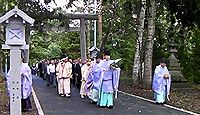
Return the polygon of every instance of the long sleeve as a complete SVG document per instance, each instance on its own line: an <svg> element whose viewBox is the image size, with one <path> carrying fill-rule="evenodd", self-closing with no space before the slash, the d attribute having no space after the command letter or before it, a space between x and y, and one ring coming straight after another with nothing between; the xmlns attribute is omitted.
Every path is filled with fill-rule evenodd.
<svg viewBox="0 0 200 115"><path fill-rule="evenodd" d="M21 73L22 79L22 83L21 81L22 85L22 98L25 99L31 94L32 88L32 79L31 70L27 63L26 63L22 65L20 70L22 74Z"/></svg>
<svg viewBox="0 0 200 115"><path fill-rule="evenodd" d="M155 91L157 93L159 93L165 89L165 87L163 86L167 85L167 92L169 93L171 82L171 77L168 78L170 79L164 79L164 74L169 74L169 72L167 68L167 67L162 68L161 66L157 66L154 73L153 82L152 88L154 92Z"/></svg>
<svg viewBox="0 0 200 115"><path fill-rule="evenodd" d="M64 77L71 78L72 76L72 64L70 62L66 62L64 66L64 70L60 73L62 73L62 77Z"/></svg>
<svg viewBox="0 0 200 115"><path fill-rule="evenodd" d="M81 68L82 80L84 80L85 82L86 78L86 72L87 66L85 65L84 64Z"/></svg>
<svg viewBox="0 0 200 115"><path fill-rule="evenodd" d="M69 63L69 73L72 74L72 65L73 64Z"/></svg>
<svg viewBox="0 0 200 115"><path fill-rule="evenodd" d="M73 64L69 63L69 75L71 79L72 77L72 65Z"/></svg>
<svg viewBox="0 0 200 115"><path fill-rule="evenodd" d="M48 65L47 68L47 74L50 74L50 71L49 66L51 65Z"/></svg>
<svg viewBox="0 0 200 115"><path fill-rule="evenodd" d="M118 89L119 83L120 73L121 69L119 68L115 68L113 71L113 84L114 86L113 87L116 92Z"/></svg>
<svg viewBox="0 0 200 115"><path fill-rule="evenodd" d="M60 64L59 62L58 65L56 67L56 72L59 72Z"/></svg>

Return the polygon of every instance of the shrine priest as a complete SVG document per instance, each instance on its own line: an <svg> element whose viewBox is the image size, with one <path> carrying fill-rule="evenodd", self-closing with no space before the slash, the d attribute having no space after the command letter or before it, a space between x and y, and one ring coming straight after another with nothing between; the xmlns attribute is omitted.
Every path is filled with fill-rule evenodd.
<svg viewBox="0 0 200 115"><path fill-rule="evenodd" d="M119 80L120 72L120 68L116 67L113 67L112 65L114 62L114 60L111 60L110 57L110 52L106 50L103 54L104 56L102 61L100 61L100 66L102 73L100 79L100 83L99 96L98 105L101 107L106 107L110 109L113 108L113 103L114 97L113 99L114 92L118 92L117 91Z"/></svg>
<svg viewBox="0 0 200 115"><path fill-rule="evenodd" d="M31 99L29 98L31 98L32 86L32 78L31 69L28 65L28 63L21 63L20 69L21 81L21 103L22 111L31 111L32 107L31 103ZM10 75L10 69L7 75L7 82L8 94L11 95L9 94L10 88L10 79L8 78L12 77Z"/></svg>
<svg viewBox="0 0 200 115"><path fill-rule="evenodd" d="M21 70L20 68L21 74L21 82L22 86L21 84L22 88L22 110L25 111L30 111L32 109L31 102L30 97L31 99L32 85L32 79L31 70L29 66L28 67L28 63L22 63L21 66Z"/></svg>
<svg viewBox="0 0 200 115"><path fill-rule="evenodd" d="M166 103L167 100L169 100L170 87L171 83L171 77L169 72L166 66L166 60L165 58L161 58L160 63L160 65L156 66L156 67L153 78L153 83L152 87L154 95L154 100L155 100L157 104L162 104Z"/></svg>
<svg viewBox="0 0 200 115"><path fill-rule="evenodd" d="M102 72L100 67L100 63L101 59L100 56L97 56L96 60L94 61L92 65L91 70L89 73L89 74L88 78L86 82L86 86L85 89L87 93L91 91L91 94L90 99L92 100L91 103L93 104L97 104L99 97L100 81L100 79L102 75L101 76Z"/></svg>

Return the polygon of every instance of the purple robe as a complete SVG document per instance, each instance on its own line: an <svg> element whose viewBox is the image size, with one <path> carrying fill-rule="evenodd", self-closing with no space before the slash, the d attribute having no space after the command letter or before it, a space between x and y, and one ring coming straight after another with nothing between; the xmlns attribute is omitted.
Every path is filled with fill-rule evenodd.
<svg viewBox="0 0 200 115"><path fill-rule="evenodd" d="M162 69L161 65L158 66L157 65L154 73L153 81L153 85L152 87L153 91L157 93L158 94L162 94L160 93L165 92L165 84L167 86L167 90L166 91L167 91L167 95L169 95L171 82L171 77L168 78L170 79L164 79L164 74L169 74L169 72L166 66L163 68Z"/></svg>
<svg viewBox="0 0 200 115"><path fill-rule="evenodd" d="M120 70L119 68L111 68L110 66L114 61L115 60L111 60L105 61L107 60L102 60L100 63L100 65L102 73L101 76L102 74L101 80L100 78L101 90L102 92L111 93L113 93L114 90L117 91L119 82Z"/></svg>
<svg viewBox="0 0 200 115"><path fill-rule="evenodd" d="M32 79L31 70L29 66L28 67L28 63L22 63L21 66L20 70L21 76L21 80L22 90L21 88L22 92L22 98L25 99L31 94L32 90Z"/></svg>
<svg viewBox="0 0 200 115"><path fill-rule="evenodd" d="M113 84L114 82L113 87L116 92L117 90L118 92L119 81L121 69L119 68L115 68L113 71Z"/></svg>
<svg viewBox="0 0 200 115"><path fill-rule="evenodd" d="M21 89L22 93L22 98L25 99L31 94L32 88L32 79L31 70L29 66L28 67L28 63L22 63L20 68L21 80L21 87L22 85ZM8 94L9 96L10 86L9 80L10 74L10 69L7 75L7 84Z"/></svg>
<svg viewBox="0 0 200 115"><path fill-rule="evenodd" d="M86 92L89 92L89 89L92 89L90 88L98 90L100 89L100 78L102 75L101 76L102 73L99 63L94 63L91 68L90 73L89 71L89 75L87 79L85 88Z"/></svg>
<svg viewBox="0 0 200 115"><path fill-rule="evenodd" d="M97 63L95 63L92 68L92 74L93 78L92 76L93 82L93 88L99 90L100 88L100 83L99 85L100 81L99 83L102 72L99 64Z"/></svg>

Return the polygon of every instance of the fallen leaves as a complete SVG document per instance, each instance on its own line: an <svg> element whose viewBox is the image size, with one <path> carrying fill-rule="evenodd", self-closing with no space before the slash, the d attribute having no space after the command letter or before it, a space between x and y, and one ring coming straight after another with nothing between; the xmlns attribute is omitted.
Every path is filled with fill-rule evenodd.
<svg viewBox="0 0 200 115"><path fill-rule="evenodd" d="M4 83L0 83L0 115L9 115L10 114L9 107L9 97L8 97L6 92L5 85ZM37 115L37 113L38 115L37 110L34 104L33 97L32 100L32 104L33 108L32 111L28 112L23 112L22 115Z"/></svg>
<svg viewBox="0 0 200 115"><path fill-rule="evenodd" d="M171 88L170 98L170 102L169 100L168 104L176 107L181 108L198 113L200 113L200 90L196 88ZM124 80L120 80L120 85L119 89L122 91L132 94L136 95L149 99L153 99L153 93L151 89L145 90L147 89L142 89L142 88L138 86L134 86L132 80L130 79L122 79Z"/></svg>

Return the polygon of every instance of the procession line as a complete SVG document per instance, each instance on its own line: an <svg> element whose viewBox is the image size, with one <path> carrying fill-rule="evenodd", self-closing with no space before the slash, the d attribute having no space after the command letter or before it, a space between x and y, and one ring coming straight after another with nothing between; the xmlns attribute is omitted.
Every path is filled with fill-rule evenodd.
<svg viewBox="0 0 200 115"><path fill-rule="evenodd" d="M38 113L40 115L44 115L44 113L41 106L39 101L34 90L34 88L32 88L32 92L35 104L36 104L36 109L37 107Z"/></svg>
<svg viewBox="0 0 200 115"><path fill-rule="evenodd" d="M197 113L193 112L179 108L175 107L170 105L164 104L164 106L169 108L177 110L183 112L194 115L200 115ZM122 91L117 91L123 94L137 98L142 100L154 103L157 103L155 101L148 99L135 95L127 93Z"/></svg>

